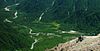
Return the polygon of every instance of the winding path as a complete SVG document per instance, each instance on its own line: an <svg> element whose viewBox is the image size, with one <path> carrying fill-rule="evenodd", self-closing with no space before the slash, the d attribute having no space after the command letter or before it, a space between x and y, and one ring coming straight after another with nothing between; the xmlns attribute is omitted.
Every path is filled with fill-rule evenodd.
<svg viewBox="0 0 100 51"><path fill-rule="evenodd" d="M18 12L17 11L13 14L16 16L12 19L14 19L18 18Z"/></svg>
<svg viewBox="0 0 100 51"><path fill-rule="evenodd" d="M7 11L10 11L9 7L11 6L8 6L4 8L6 12Z"/></svg>
<svg viewBox="0 0 100 51"><path fill-rule="evenodd" d="M4 22L12 23L14 21L11 21L7 19L5 19Z"/></svg>
<svg viewBox="0 0 100 51"><path fill-rule="evenodd" d="M29 49L34 49L34 46L38 41L36 38L34 43L33 41L31 48Z"/></svg>

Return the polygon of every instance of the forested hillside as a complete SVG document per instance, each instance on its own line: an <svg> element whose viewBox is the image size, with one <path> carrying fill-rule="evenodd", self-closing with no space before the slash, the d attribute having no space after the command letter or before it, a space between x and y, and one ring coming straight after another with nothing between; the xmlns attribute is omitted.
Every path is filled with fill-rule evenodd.
<svg viewBox="0 0 100 51"><path fill-rule="evenodd" d="M48 48L50 48L62 42L65 42L70 40L78 36L83 35L98 35L96 34L100 33L100 0L0 0L0 50L4 51L7 50L20 50L25 51L30 50L30 46L33 51L38 51L42 50L43 51ZM71 34L69 32L77 32L79 33L69 35ZM49 45L44 45L47 44ZM33 48L34 46L34 50ZM51 42L53 43L50 43Z"/></svg>

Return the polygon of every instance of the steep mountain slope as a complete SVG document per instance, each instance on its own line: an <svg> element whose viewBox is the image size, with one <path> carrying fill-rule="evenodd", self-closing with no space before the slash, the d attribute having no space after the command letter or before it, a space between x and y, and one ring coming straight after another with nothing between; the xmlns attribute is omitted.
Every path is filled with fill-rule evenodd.
<svg viewBox="0 0 100 51"><path fill-rule="evenodd" d="M100 25L99 21L100 23L99 17L100 19L100 17L99 13L100 15L99 8L100 8L99 3L100 1L98 0L94 0L96 1L92 0L91 1L89 0L69 0L71 1L67 0L62 0L64 1L58 0L44 0L46 1L41 0L41 1L36 0L32 1L34 0L27 1L27 0L23 2L16 8L22 12L25 12L28 18L26 19L31 21L30 22L30 23L34 21L37 22L46 22L44 23L52 22L56 21L56 22L61 24L61 26L64 26L65 24L66 28L67 29L62 28L65 30L68 29L72 29L80 31L81 29L81 31L91 33L89 32L93 33L97 33L96 34L100 31L97 31L100 27L97 27ZM88 30L87 28L88 26ZM89 31L86 31L87 30Z"/></svg>
<svg viewBox="0 0 100 51"><path fill-rule="evenodd" d="M3 22L3 19L5 19L2 17L0 18L0 51L16 50L17 49L29 48L31 46L31 44L33 41L31 39L28 34L25 34L25 33L20 33L17 29L13 28L13 26L12 26L13 24L10 23L7 23L7 22ZM26 40L28 40L26 41ZM30 40L31 40L31 41ZM27 42L28 41L28 42ZM25 42L26 42L26 43Z"/></svg>
<svg viewBox="0 0 100 51"><path fill-rule="evenodd" d="M16 0L12 1L9 0L6 4L4 1L5 0L1 0L2 4L1 2L2 6L1 6L3 10L3 8L8 9L5 7L9 6L8 8L12 11L9 11L13 13L12 17L14 17L14 12L18 11L16 12L19 14L17 14L19 18L15 20L14 21L19 24L23 24L30 25L34 22L42 22L47 23L56 22L60 24L61 24L61 28L63 31L63 29L66 30L72 29L88 33L95 33L95 34L99 33L98 29L100 29L99 25L100 25L99 21L100 23L99 17L100 19L99 4L100 1L98 0L94 0L96 1L92 0L91 1L89 0L66 0L60 1L62 0L48 0L42 1L44 0L38 1L40 0L33 0L35 1L31 0L29 1L25 0L17 1ZM64 26L65 26L67 27L65 28L66 27L62 28ZM88 26L88 30L87 28ZM20 22L22 23L19 23ZM86 31L87 30L89 31Z"/></svg>

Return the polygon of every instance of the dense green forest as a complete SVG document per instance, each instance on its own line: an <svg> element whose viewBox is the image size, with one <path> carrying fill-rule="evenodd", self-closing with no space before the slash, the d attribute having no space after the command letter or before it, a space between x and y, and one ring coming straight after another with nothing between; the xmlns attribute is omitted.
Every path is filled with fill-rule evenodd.
<svg viewBox="0 0 100 51"><path fill-rule="evenodd" d="M38 42L32 51L43 51L48 48L50 48L60 43L62 43L70 40L76 37L81 35L81 33L77 34L72 34L57 32L58 31L68 31L72 30L80 32L82 32L82 35L98 35L96 34L100 33L100 0L0 0L0 51L13 51L17 50L22 51L31 51L30 46L31 48L32 43L36 41L33 39L38 39ZM53 33L53 35L48 36L45 34L50 34L48 33ZM59 36L54 36L56 35L61 35ZM35 36L34 34L35 32ZM53 43L50 43L51 42ZM46 44L48 45L45 45Z"/></svg>

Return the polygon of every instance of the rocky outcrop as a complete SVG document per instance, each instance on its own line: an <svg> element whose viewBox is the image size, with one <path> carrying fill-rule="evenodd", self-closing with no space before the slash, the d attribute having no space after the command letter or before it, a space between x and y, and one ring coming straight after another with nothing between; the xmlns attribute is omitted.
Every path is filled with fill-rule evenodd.
<svg viewBox="0 0 100 51"><path fill-rule="evenodd" d="M75 39L65 43L62 43L56 46L51 49L47 49L46 51L100 51L100 34L96 36L83 36L83 40L80 42L76 43L78 39L78 38Z"/></svg>

